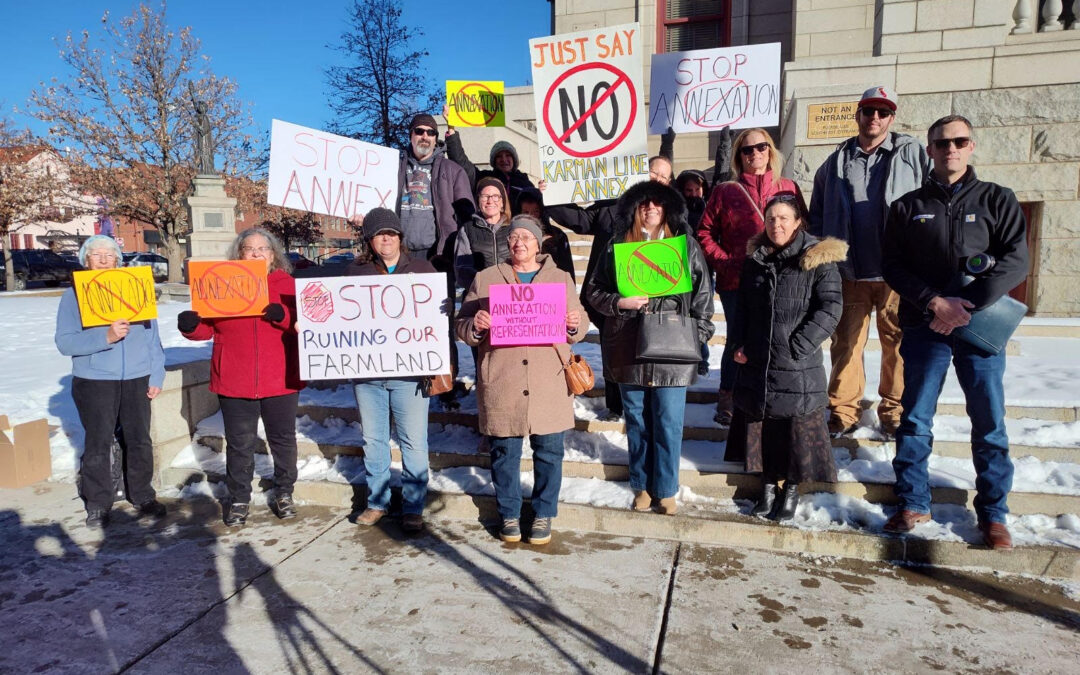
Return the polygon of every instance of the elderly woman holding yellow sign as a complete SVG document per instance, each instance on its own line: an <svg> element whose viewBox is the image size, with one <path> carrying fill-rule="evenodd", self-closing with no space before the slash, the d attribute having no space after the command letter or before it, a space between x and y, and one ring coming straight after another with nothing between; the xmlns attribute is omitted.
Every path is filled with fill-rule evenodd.
<svg viewBox="0 0 1080 675"><path fill-rule="evenodd" d="M675 190L654 180L633 185L618 199L614 235L596 263L595 273L587 280L584 294L587 305L606 317L601 335L608 373L620 388L628 438L630 487L634 491L633 510L648 511L655 506L659 513L670 515L675 513L687 386L696 378L701 346L713 335L713 302L708 266L687 222L687 209L682 197Z"/></svg>
<svg viewBox="0 0 1080 675"><path fill-rule="evenodd" d="M532 505L535 516L528 541L535 545L547 544L551 538L551 520L556 516L561 480L564 431L574 426L573 399L562 369L570 354L568 344L582 340L588 325L571 276L558 268L550 255L538 253L543 236L541 222L533 216L519 215L510 220L509 232L510 259L479 272L465 296L455 325L458 338L479 349L477 372L479 430L490 437L491 473L502 523L500 537L507 542L521 541L520 516L521 505L520 464L524 436L528 434L533 453L534 477ZM493 287L509 285L523 297L533 296L518 285L561 285L565 294L565 316L556 316L543 329L556 325L562 336L516 346L497 346L505 332L493 316ZM523 323L509 326L520 331Z"/></svg>
<svg viewBox="0 0 1080 675"><path fill-rule="evenodd" d="M139 515L160 518L166 514L166 507L158 502L151 483L153 472L153 453L150 431L151 400L159 394L164 380L164 357L156 319L137 322L119 318L104 326L81 315L76 287L66 290L60 301L57 317L55 343L62 354L72 357L72 394L85 434L80 473L80 492L87 510L86 525L103 529L108 524L114 497L110 463L112 442L118 421L122 429L125 447L124 470L128 499L137 507ZM122 259L119 245L110 237L96 234L85 241L78 254L79 262L91 272L116 268Z"/></svg>

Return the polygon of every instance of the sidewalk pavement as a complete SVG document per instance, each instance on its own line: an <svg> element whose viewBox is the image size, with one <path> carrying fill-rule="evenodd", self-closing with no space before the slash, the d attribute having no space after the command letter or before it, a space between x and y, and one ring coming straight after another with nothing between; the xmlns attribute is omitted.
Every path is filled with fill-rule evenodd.
<svg viewBox="0 0 1080 675"><path fill-rule="evenodd" d="M170 515L161 523L137 522L130 507L114 509L112 525L102 534L87 530L71 484L43 484L20 490L0 490L0 607L5 624L0 636L0 672L274 673L373 672L785 672L810 667L820 672L901 672L987 670L1069 672L1080 657L1080 603L1077 589L1030 578L925 567L899 568L887 564L558 530L549 546L505 545L479 523L433 518L423 536L404 537L395 518L366 530L350 523L343 511L302 505L300 519L279 522L259 503L246 527L233 531L221 524L218 504L205 500L169 503Z"/></svg>

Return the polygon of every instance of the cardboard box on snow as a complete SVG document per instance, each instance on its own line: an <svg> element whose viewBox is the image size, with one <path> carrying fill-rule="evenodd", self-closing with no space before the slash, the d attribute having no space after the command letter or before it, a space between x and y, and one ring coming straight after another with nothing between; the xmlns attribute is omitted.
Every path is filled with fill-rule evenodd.
<svg viewBox="0 0 1080 675"><path fill-rule="evenodd" d="M0 488L20 488L47 479L51 474L51 460L48 422L42 419L11 426L6 415L0 415Z"/></svg>

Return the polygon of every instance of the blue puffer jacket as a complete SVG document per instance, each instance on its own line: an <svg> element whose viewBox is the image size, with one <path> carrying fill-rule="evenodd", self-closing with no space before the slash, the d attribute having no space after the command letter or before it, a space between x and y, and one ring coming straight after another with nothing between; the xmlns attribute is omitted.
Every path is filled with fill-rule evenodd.
<svg viewBox="0 0 1080 675"><path fill-rule="evenodd" d="M68 288L61 299L57 315L55 343L61 354L72 356L72 374L77 377L93 380L128 380L150 375L149 386L158 388L162 387L165 375L165 360L156 320L131 323L128 335L117 343L109 344L106 337L109 326L83 328L74 288Z"/></svg>

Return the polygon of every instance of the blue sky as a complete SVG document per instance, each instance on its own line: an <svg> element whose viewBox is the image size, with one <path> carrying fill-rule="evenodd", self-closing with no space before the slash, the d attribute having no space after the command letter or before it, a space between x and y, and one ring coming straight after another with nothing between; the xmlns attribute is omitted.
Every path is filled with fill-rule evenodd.
<svg viewBox="0 0 1080 675"><path fill-rule="evenodd" d="M350 0L216 0L172 0L167 9L169 24L175 28L189 26L202 43L202 53L211 57L213 70L238 82L241 98L252 103L255 122L262 131L268 130L272 117L319 129L325 127L331 114L326 102L331 95L322 71L340 57L329 45L337 45ZM431 80L462 79L504 80L509 87L529 83L528 39L550 33L550 3L546 0L471 0L467 4L421 0L402 0L405 22L424 28L423 46L431 53L425 67ZM0 64L0 102L4 115L41 132L31 119L11 113L13 107L22 108L36 83L67 72L58 57L54 39L86 29L96 34L105 9L115 18L129 14L138 2L85 0L0 0Z"/></svg>

